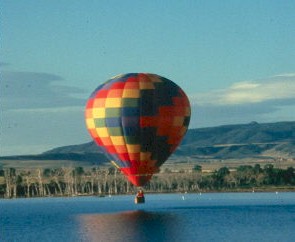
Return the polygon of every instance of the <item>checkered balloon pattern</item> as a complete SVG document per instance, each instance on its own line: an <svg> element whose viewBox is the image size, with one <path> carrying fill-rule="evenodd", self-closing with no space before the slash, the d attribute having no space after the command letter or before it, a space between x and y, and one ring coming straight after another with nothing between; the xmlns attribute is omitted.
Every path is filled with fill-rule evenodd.
<svg viewBox="0 0 295 242"><path fill-rule="evenodd" d="M181 88L171 81L158 75L143 73L130 73L114 77L98 87L92 94L88 100L86 106L85 115L87 128L90 134L96 143L104 152L108 156L112 163L126 175L130 182L137 186L144 186L151 178L153 174L159 171L159 167L163 164L177 147L186 133L189 124L191 111L189 101L186 95Z"/></svg>

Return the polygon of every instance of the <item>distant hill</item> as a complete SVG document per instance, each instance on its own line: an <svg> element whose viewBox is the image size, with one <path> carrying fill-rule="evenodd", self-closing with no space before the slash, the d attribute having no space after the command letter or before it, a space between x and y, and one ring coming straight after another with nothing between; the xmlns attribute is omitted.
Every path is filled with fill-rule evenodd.
<svg viewBox="0 0 295 242"><path fill-rule="evenodd" d="M219 160L267 157L295 158L295 122L284 122L260 124L256 122L252 122L248 124L229 125L207 128L189 129L182 143L171 158L175 160L185 157L189 157L192 159L221 159ZM100 151L93 141L84 144L59 147L45 152L39 155L0 157L0 160L22 160L26 159L33 160L68 160L81 162L106 163L108 160Z"/></svg>
<svg viewBox="0 0 295 242"><path fill-rule="evenodd" d="M221 144L240 144L261 143L284 142L290 142L295 141L295 122L284 122L272 123L260 124L256 122L252 122L248 124L232 125L227 125L209 128L205 128L195 129L190 130L183 141L183 145L189 144L193 144L197 146L209 146Z"/></svg>
<svg viewBox="0 0 295 242"><path fill-rule="evenodd" d="M234 125L228 125L216 127L189 130L179 149L176 151L176 155L201 156L208 156L221 159L266 156L271 156L275 154L284 157L295 157L295 122L284 122L260 124L256 122L252 122L248 124Z"/></svg>
<svg viewBox="0 0 295 242"><path fill-rule="evenodd" d="M229 125L207 128L189 129L182 143L175 153L175 156L208 156L219 159L234 158L250 157L279 152L282 156L291 157L295 157L295 122L284 122L260 124L256 122L252 122L248 124L233 125ZM55 154L64 154L68 153L83 154L87 155L100 152L98 148L93 142L90 142L85 144L61 147L46 152L42 155Z"/></svg>

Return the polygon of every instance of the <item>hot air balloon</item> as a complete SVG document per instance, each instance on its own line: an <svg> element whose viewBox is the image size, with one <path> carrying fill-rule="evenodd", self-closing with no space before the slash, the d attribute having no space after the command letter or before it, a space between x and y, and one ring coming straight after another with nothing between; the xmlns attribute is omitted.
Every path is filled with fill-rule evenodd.
<svg viewBox="0 0 295 242"><path fill-rule="evenodd" d="M130 182L136 186L143 186L150 180L154 173L158 172L160 167L175 150L180 143L188 128L191 113L189 101L183 90L173 82L165 78L155 74L141 73L130 73L117 76L112 78L101 85L92 93L87 102L85 111L86 125L89 132L95 142L108 157L115 166L127 177Z"/></svg>

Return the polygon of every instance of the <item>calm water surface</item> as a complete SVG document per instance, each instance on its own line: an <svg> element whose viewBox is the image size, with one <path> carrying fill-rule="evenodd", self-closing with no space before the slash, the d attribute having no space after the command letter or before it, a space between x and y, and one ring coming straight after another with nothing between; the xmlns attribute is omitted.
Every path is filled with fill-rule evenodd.
<svg viewBox="0 0 295 242"><path fill-rule="evenodd" d="M0 241L120 241L236 241L281 241L295 241L295 193L215 193L211 194L192 194L146 195L146 204L137 205L133 204L133 196L117 196L101 198L97 197L51 198L0 200Z"/></svg>

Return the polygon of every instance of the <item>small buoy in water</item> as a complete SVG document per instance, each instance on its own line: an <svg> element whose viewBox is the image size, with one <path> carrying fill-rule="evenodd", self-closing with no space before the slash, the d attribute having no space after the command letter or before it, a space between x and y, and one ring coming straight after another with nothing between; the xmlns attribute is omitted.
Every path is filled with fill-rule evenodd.
<svg viewBox="0 0 295 242"><path fill-rule="evenodd" d="M275 193L278 194L277 190Z"/></svg>
<svg viewBox="0 0 295 242"><path fill-rule="evenodd" d="M182 196L182 200L185 200L185 198L186 197Z"/></svg>

